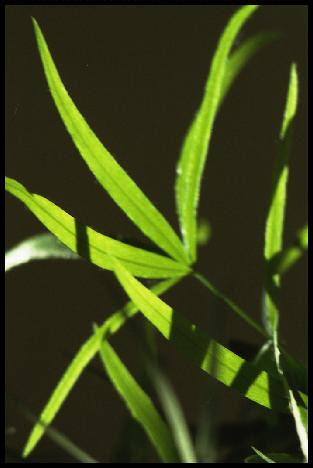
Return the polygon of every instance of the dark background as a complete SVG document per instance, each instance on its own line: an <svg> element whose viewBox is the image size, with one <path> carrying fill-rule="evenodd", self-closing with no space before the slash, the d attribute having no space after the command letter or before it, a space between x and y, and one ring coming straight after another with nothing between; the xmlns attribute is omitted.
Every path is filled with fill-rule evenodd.
<svg viewBox="0 0 313 468"><path fill-rule="evenodd" d="M62 78L75 103L100 139L177 230L174 200L175 167L184 134L200 101L210 62L218 37L237 6L89 6L6 6L5 76L6 82L6 175L17 179L33 192L44 195L86 224L108 235L124 234L141 238L141 234L101 188L83 162L66 131L49 94L36 47L30 16L34 16L42 29ZM263 50L249 63L231 89L216 122L202 185L200 215L210 221L213 233L210 243L199 251L199 268L214 283L255 318L260 318L260 301L264 270L262 259L265 217L270 195L272 173L287 88L291 61L297 61L300 80L299 106L291 157L285 235L285 245L289 244L307 219L307 6L262 6L247 23L237 43L259 31L279 31L283 37ZM101 271L86 263L52 261L24 265L6 276L6 388L10 395L15 395L35 413L39 413L68 363L69 357L90 334L93 322L100 323L126 301L111 272ZM90 372L85 372L55 420L55 425L81 447L102 462L110 461L129 413L111 385ZM194 426L208 405L212 405L211 417L214 427L241 420L260 411L256 405L211 379L188 362L169 344L158 338L164 366L182 403L189 423ZM166 296L166 301L232 349L245 355L234 340L257 346L263 343L258 335L193 279L186 279ZM281 331L291 352L306 364L307 356L307 261L304 257L284 278L281 308ZM6 195L6 250L30 235L45 231L42 225L12 195ZM131 371L139 378L142 365L141 349L129 323L111 341ZM7 400L6 425L16 430L6 438L9 449L20 451L31 427L17 411L11 400ZM73 460L45 437L33 454L35 460L68 462ZM140 327L143 322L139 316L132 321ZM251 453L247 441L246 454Z"/></svg>

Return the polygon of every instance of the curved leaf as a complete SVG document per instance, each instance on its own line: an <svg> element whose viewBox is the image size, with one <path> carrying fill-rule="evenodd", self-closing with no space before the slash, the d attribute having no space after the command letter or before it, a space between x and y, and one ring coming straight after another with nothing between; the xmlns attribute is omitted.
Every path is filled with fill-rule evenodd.
<svg viewBox="0 0 313 468"><path fill-rule="evenodd" d="M5 272L6 272L16 267L34 260L59 259L79 259L80 257L74 253L61 243L59 241L55 236L49 233L43 233L28 238L7 251L5 254Z"/></svg>
<svg viewBox="0 0 313 468"><path fill-rule="evenodd" d="M98 139L76 107L63 84L50 53L44 37L35 19L32 18L38 47L45 74L52 97L63 121L75 145L91 171L102 186L116 203L137 226L142 232L172 257L186 264L187 258L181 241L163 216L148 199L137 185L127 174Z"/></svg>
<svg viewBox="0 0 313 468"><path fill-rule="evenodd" d="M177 169L176 190L176 201L181 230L186 248L191 262L196 261L196 225L197 207L199 199L200 185L211 137L214 122L220 101L224 76L227 65L228 56L234 41L238 33L243 25L251 15L258 7L257 5L247 5L239 9L230 20L225 29L220 39L215 53L212 62L203 100L194 120L184 140L180 157Z"/></svg>
<svg viewBox="0 0 313 468"><path fill-rule="evenodd" d="M53 203L40 195L30 193L23 185L13 179L6 177L5 186L6 190L23 202L38 219L64 244L70 249L101 268L112 270L112 264L110 254L116 256L131 270L134 275L147 278L163 278L186 274L188 271L188 267L178 263L172 259L138 248L123 243L101 234L88 227L81 225L77 220Z"/></svg>
<svg viewBox="0 0 313 468"><path fill-rule="evenodd" d="M40 415L40 422L35 425L25 445L23 452L23 457L27 457L35 447L45 432L45 427L51 423L85 368L95 356L99 349L98 337L92 334L83 344L70 363L42 411ZM125 323L127 319L131 317L138 312L137 306L130 302L120 310L111 315L101 326L100 331L106 338L118 331L121 326ZM180 280L176 278L170 280L166 280L159 283L152 288L155 294L162 294L176 284Z"/></svg>

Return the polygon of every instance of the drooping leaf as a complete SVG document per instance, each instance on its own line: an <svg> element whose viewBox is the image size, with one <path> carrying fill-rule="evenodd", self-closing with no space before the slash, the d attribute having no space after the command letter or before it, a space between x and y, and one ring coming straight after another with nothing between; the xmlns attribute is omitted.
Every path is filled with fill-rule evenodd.
<svg viewBox="0 0 313 468"><path fill-rule="evenodd" d="M44 233L42 234L38 234L28 238L12 248L5 252L5 272L6 272L16 267L34 260L59 259L79 259L80 257L65 246L53 235L49 233Z"/></svg>
<svg viewBox="0 0 313 468"><path fill-rule="evenodd" d="M160 299L132 276L118 261L114 260L114 270L117 278L131 299L148 320L155 326L164 337L170 341L203 370L224 384L235 389L248 398L266 407L286 412L288 401L281 383L277 376L261 370L256 366L246 361L208 336L203 330L190 322Z"/></svg>
<svg viewBox="0 0 313 468"><path fill-rule="evenodd" d="M257 5L247 5L239 9L230 20L223 33L220 39L211 64L209 76L206 86L203 101L187 134L183 143L182 149L177 168L177 176L175 189L177 210L179 218L181 230L186 248L191 262L196 261L196 226L197 208L199 199L200 185L211 137L214 122L220 101L224 77L229 53L236 37L241 28L250 16L258 7Z"/></svg>
<svg viewBox="0 0 313 468"><path fill-rule="evenodd" d="M286 200L286 193L289 169L288 164L291 140L291 131L297 108L298 90L298 79L296 65L292 63L290 75L289 85L284 115L280 135L279 153L274 174L273 187L270 205L266 223L264 257L268 264L274 256L282 250L284 220ZM272 275L268 268L266 283L265 305L264 309L265 315L263 318L267 331L272 335L277 329L279 317L279 313L277 304L280 281L279 274Z"/></svg>
<svg viewBox="0 0 313 468"><path fill-rule="evenodd" d="M44 71L53 100L70 135L79 152L94 175L101 185L105 189L115 202L137 226L142 232L172 257L186 264L187 260L185 251L179 238L162 215L143 193L133 180L126 173L100 141L91 129L75 105L62 82L43 35L34 17L33 22L38 47Z"/></svg>
<svg viewBox="0 0 313 468"><path fill-rule="evenodd" d="M149 278L163 278L186 274L189 271L188 267L173 260L167 257L154 253L126 244L103 235L88 227L82 225L74 218L49 200L39 195L31 193L21 184L13 179L6 177L5 184L6 190L23 202L38 219L64 244L71 250L98 266L105 269L112 269L110 254L116 256L132 271L134 275Z"/></svg>
<svg viewBox="0 0 313 468"><path fill-rule="evenodd" d="M101 332L100 334L100 343L98 337L98 341L100 348L100 354L104 367L114 386L126 404L132 415L142 426L158 453L160 457L164 462L169 463L178 461L177 452L172 436L168 428L159 414L150 398L141 388L125 366L107 340L101 341Z"/></svg>
<svg viewBox="0 0 313 468"><path fill-rule="evenodd" d="M35 447L43 435L45 430L43 425L47 426L51 423L65 401L68 395L78 380L83 371L97 353L99 348L98 339L93 333L83 344L70 363L42 411L40 415L40 419L41 423L36 424L28 438L23 451L23 457L27 457ZM138 312L137 306L130 302L120 310L111 315L103 324L100 329L104 337L108 337L118 331L119 329L127 320ZM176 284L180 280L176 278L174 279L162 281L152 288L155 294L162 294Z"/></svg>

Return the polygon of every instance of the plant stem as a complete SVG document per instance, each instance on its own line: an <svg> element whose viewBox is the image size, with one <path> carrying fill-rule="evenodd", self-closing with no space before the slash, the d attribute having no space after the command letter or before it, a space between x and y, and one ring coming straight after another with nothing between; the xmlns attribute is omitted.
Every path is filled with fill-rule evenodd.
<svg viewBox="0 0 313 468"><path fill-rule="evenodd" d="M193 272L193 276L197 279L211 292L220 299L226 304L238 315L251 326L261 334L266 337L268 337L266 332L260 324L253 319L245 312L231 300L227 298L227 296L220 291L200 273L197 272Z"/></svg>

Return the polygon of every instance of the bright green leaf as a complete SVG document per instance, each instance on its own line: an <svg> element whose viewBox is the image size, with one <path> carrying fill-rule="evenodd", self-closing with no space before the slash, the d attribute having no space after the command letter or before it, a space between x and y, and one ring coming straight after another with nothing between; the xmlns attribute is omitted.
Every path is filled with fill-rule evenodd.
<svg viewBox="0 0 313 468"><path fill-rule="evenodd" d="M133 277L118 261L114 260L115 265L114 270L119 281L131 299L148 320L156 327L163 336L174 344L203 370L226 385L236 389L248 398L266 407L286 412L288 402L281 383L277 377L261 370L256 366L246 361L211 338L198 327L187 320L165 303Z"/></svg>
<svg viewBox="0 0 313 468"><path fill-rule="evenodd" d="M98 342L100 346L100 354L104 367L114 386L125 402L133 417L141 424L155 448L164 462L169 463L178 461L176 448L173 440L168 428L160 416L151 400L134 379L109 343L105 339L100 345L98 337ZM100 341L102 335L100 334Z"/></svg>
<svg viewBox="0 0 313 468"><path fill-rule="evenodd" d="M288 166L291 138L291 132L294 119L296 114L298 95L298 79L296 65L292 63L290 75L289 85L285 109L280 136L279 154L274 173L273 188L269 210L266 222L264 257L268 264L274 256L276 254L282 250L284 220L286 200L286 191L289 171ZM272 335L277 329L279 317L279 313L277 305L277 292L280 282L279 275L272 275L269 269L266 280L266 296L265 294L264 320L267 331Z"/></svg>
<svg viewBox="0 0 313 468"><path fill-rule="evenodd" d="M43 35L34 17L33 23L38 47L48 85L55 104L70 136L87 165L101 185L109 194L115 202L137 226L142 232L172 257L186 264L187 258L182 243L166 220L135 183L127 174L98 139L76 107L64 86L54 63Z"/></svg>
<svg viewBox="0 0 313 468"><path fill-rule="evenodd" d="M225 71L227 66L228 56L234 41L241 28L250 16L258 7L257 5L248 5L239 9L230 20L223 33L218 44L210 69L209 77L206 85L204 97L199 110L184 140L180 157L177 169L176 190L176 202L179 218L181 230L186 248L191 262L196 261L196 227L197 207L199 199L200 185L209 146L212 134L213 126L220 101Z"/></svg>
<svg viewBox="0 0 313 468"><path fill-rule="evenodd" d="M22 456L27 457L35 447L43 435L45 430L43 425L47 426L51 423L85 368L95 356L98 352L99 346L98 339L93 333L81 347L71 362L54 390L40 415L40 422L35 425L25 445ZM137 306L130 302L126 304L127 305L109 317L103 324L100 329L103 336L108 337L117 332L122 325L126 322L126 320L136 314L138 310ZM170 280L166 280L159 283L152 288L155 294L162 294L176 284L180 280L176 278Z"/></svg>
<svg viewBox="0 0 313 468"><path fill-rule="evenodd" d="M231 54L228 59L226 66L224 77L222 83L221 93L219 103L219 109L223 101L229 90L236 78L244 67L253 56L264 46L268 44L274 40L278 38L278 34L274 33L263 33L265 32L254 35L246 40L235 50Z"/></svg>
<svg viewBox="0 0 313 468"><path fill-rule="evenodd" d="M281 275L286 272L301 258L303 254L308 248L308 224L298 231L297 238L295 243L289 247L273 255L271 259L268 264L268 274L274 275L276 274Z"/></svg>
<svg viewBox="0 0 313 468"><path fill-rule="evenodd" d="M134 275L147 278L163 278L181 275L188 273L188 267L178 263L170 258L138 248L123 243L101 234L88 227L81 225L77 220L53 203L40 195L30 193L23 185L13 179L6 177L5 188L9 192L23 202L38 219L64 244L70 249L101 268L112 270L112 266L110 254L116 256L131 270Z"/></svg>
<svg viewBox="0 0 313 468"><path fill-rule="evenodd" d="M34 260L59 259L77 259L81 258L66 247L53 235L49 233L43 233L28 238L12 248L5 252L5 272L6 272L16 267Z"/></svg>

